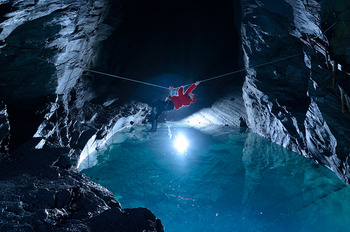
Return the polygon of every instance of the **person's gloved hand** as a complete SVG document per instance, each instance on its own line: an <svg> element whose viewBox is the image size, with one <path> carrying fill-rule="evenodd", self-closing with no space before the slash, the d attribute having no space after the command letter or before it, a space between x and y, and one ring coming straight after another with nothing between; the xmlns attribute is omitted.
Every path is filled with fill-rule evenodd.
<svg viewBox="0 0 350 232"><path fill-rule="evenodd" d="M196 86L200 84L200 81L198 81L196 82L195 83Z"/></svg>
<svg viewBox="0 0 350 232"><path fill-rule="evenodd" d="M169 87L169 92L170 96L172 96L177 95L177 89L172 86Z"/></svg>

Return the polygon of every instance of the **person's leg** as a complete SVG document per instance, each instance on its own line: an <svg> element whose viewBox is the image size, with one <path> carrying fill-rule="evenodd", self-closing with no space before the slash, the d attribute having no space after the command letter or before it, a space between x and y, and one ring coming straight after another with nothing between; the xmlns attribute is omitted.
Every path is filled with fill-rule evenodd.
<svg viewBox="0 0 350 232"><path fill-rule="evenodd" d="M152 126L150 130L147 131L151 132L156 132L157 130L157 120L156 119L152 119L151 124Z"/></svg>
<svg viewBox="0 0 350 232"><path fill-rule="evenodd" d="M151 129L147 130L150 132L156 132L157 128L157 121L156 117L154 117L153 113L151 116L151 121L150 119L151 125Z"/></svg>
<svg viewBox="0 0 350 232"><path fill-rule="evenodd" d="M152 102L151 121L151 126L152 124L151 130L150 128L149 132L156 132L157 130L157 122L158 118L162 112L160 109L159 104L160 106L160 100L157 99Z"/></svg>
<svg viewBox="0 0 350 232"><path fill-rule="evenodd" d="M157 121L161 114L165 111L169 111L174 109L174 105L172 101L171 100L165 101L164 101L157 99L152 102L151 122L152 126L152 128L148 131L152 132L156 132L157 128Z"/></svg>
<svg viewBox="0 0 350 232"><path fill-rule="evenodd" d="M165 103L164 110L165 111L169 111L174 110L174 105L172 101L170 100L167 101L163 103Z"/></svg>

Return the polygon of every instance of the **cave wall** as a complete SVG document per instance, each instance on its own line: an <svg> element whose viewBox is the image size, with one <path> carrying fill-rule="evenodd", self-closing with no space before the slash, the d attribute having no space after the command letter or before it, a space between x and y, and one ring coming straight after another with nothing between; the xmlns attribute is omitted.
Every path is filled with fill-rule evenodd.
<svg viewBox="0 0 350 232"><path fill-rule="evenodd" d="M106 22L110 7L110 1L91 1L87 0L71 1L60 1L6 0L0 2L0 152L0 185L3 190L0 196L0 231L101 231L164 231L161 222L146 208L122 209L110 191L94 183L75 169L78 156L91 137L100 139L107 135L109 130L114 128L119 119L129 115L137 114L142 119L147 115L148 105L132 102L121 104L108 94L101 97L91 90L91 76L80 67L88 67L94 61L100 42L106 39L119 22L115 17ZM131 126L134 122L126 121L119 126Z"/></svg>
<svg viewBox="0 0 350 232"><path fill-rule="evenodd" d="M249 127L257 133L306 157L311 158L328 167L347 183L349 183L349 168L348 159L350 152L348 147L350 122L348 113L342 113L341 98L338 87L347 83L349 79L342 81L348 74L343 71L337 71L337 80L331 79L334 74L334 56L328 56L331 46L327 38L328 34L323 34L332 24L320 16L325 12L334 10L330 8L325 8L317 1L266 1L262 2L242 0L242 45L247 75L243 88L243 96L247 110ZM340 59L345 67L348 59ZM344 5L347 1L339 1ZM324 48L319 50L318 44ZM320 25L329 25L324 28ZM259 65L267 62L271 62L264 65Z"/></svg>
<svg viewBox="0 0 350 232"><path fill-rule="evenodd" d="M5 1L1 6L2 18L0 40L2 41L0 63L1 74L0 98L3 103L0 106L2 124L1 129L1 152L11 152L34 137L38 139L37 150L45 146L69 148L74 163L88 141L95 133L98 139L104 137L120 117L142 111L142 117L145 117L149 109L147 105L130 102L118 102L118 94L107 84L103 82L98 83L102 76L95 76L83 69L94 65L101 55L102 41L106 40L117 27L122 16L117 0L112 2L107 0L95 1L29 1Z"/></svg>
<svg viewBox="0 0 350 232"><path fill-rule="evenodd" d="M68 103L75 94L71 92L83 74L81 67L86 67L98 43L110 35L111 26L102 23L108 11L109 1L33 1L4 1L1 5L1 31L0 35L1 47L0 67L1 73L0 99L6 105L11 133L10 149L14 149L27 141L33 136L44 119L57 103L61 107L64 114L59 116L66 119L66 127L68 122L69 107ZM85 101L91 99L91 94L80 91L74 91L82 93L75 98L76 107L82 107Z"/></svg>

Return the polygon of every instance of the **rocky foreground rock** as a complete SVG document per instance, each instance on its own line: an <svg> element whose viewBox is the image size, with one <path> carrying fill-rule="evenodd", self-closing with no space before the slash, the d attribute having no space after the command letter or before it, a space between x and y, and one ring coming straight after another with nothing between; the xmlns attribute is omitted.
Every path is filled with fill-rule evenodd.
<svg viewBox="0 0 350 232"><path fill-rule="evenodd" d="M0 166L0 183L2 194L0 194L0 231L152 231L156 232L164 231L161 221L154 216L152 212L145 208L123 209L115 199L112 193L105 188L91 181L83 174L69 168L71 164L63 149L37 150L31 149L35 145L34 141L21 147L11 157L3 157Z"/></svg>

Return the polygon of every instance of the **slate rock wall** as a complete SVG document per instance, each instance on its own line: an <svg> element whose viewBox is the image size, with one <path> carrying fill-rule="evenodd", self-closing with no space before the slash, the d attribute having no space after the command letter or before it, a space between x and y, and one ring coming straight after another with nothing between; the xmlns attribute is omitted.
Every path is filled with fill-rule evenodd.
<svg viewBox="0 0 350 232"><path fill-rule="evenodd" d="M266 137L275 142L316 161L326 166L336 173L341 179L348 183L350 177L348 159L350 152L347 144L350 140L349 121L349 115L341 113L340 96L338 90L331 83L332 70L328 67L324 55L304 40L310 39L318 41L328 49L329 43L321 25L321 12L325 11L317 1L288 0L284 1L265 1L261 2L246 0L242 0L242 44L247 74L243 89L243 96L247 110L249 127L259 134ZM339 85L339 81L335 85Z"/></svg>

